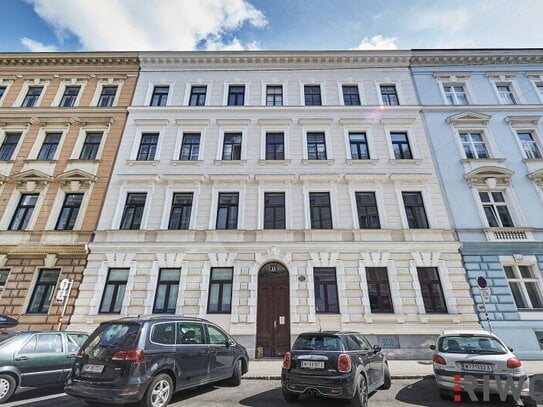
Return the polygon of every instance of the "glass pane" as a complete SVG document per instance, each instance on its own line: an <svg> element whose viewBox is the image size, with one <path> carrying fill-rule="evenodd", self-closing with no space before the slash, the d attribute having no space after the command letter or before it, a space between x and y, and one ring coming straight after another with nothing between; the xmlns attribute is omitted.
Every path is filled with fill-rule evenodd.
<svg viewBox="0 0 543 407"><path fill-rule="evenodd" d="M216 312L218 311L219 291L219 284L211 284L209 294L209 307L208 312Z"/></svg>
<svg viewBox="0 0 543 407"><path fill-rule="evenodd" d="M208 332L209 338L209 343L212 344L226 344L227 339L226 335L214 327L210 325L207 325Z"/></svg>
<svg viewBox="0 0 543 407"><path fill-rule="evenodd" d="M160 281L169 281L178 282L180 279L180 270L178 269L161 269L160 272Z"/></svg>
<svg viewBox="0 0 543 407"><path fill-rule="evenodd" d="M529 297L532 304L532 308L543 308L543 302L542 302L540 290L537 283L535 282L526 282L525 285Z"/></svg>
<svg viewBox="0 0 543 407"><path fill-rule="evenodd" d="M116 298L115 299L115 303L114 307L113 312L117 313L120 312L122 305L123 302L126 285L122 284L123 285L119 285Z"/></svg>
<svg viewBox="0 0 543 407"><path fill-rule="evenodd" d="M528 266L519 266L520 273L523 278L534 278L531 268Z"/></svg>
<svg viewBox="0 0 543 407"><path fill-rule="evenodd" d="M177 302L179 288L179 284L173 284L171 285L170 286L170 290L168 302L167 307L168 312L170 312L175 313Z"/></svg>
<svg viewBox="0 0 543 407"><path fill-rule="evenodd" d="M520 289L519 283L514 282L510 282L509 285L517 308L527 308L527 307L526 303Z"/></svg>
<svg viewBox="0 0 543 407"><path fill-rule="evenodd" d="M112 298L114 290L114 286L109 284L105 287L103 298L102 301L102 305L100 311L101 312L109 312L112 301Z"/></svg>
<svg viewBox="0 0 543 407"><path fill-rule="evenodd" d="M128 269L111 269L110 272L108 281L121 281L119 282L127 281L128 277L129 271Z"/></svg>
<svg viewBox="0 0 543 407"><path fill-rule="evenodd" d="M509 266L504 266L504 270L506 274L507 278L516 278L514 272L513 267Z"/></svg>
<svg viewBox="0 0 543 407"><path fill-rule="evenodd" d="M36 349L36 353L62 353L63 351L62 340L62 336L59 334L39 334L38 337Z"/></svg>
<svg viewBox="0 0 543 407"><path fill-rule="evenodd" d="M186 344L190 345L195 344L203 344L204 342L203 325L196 323L178 323L177 344Z"/></svg>
<svg viewBox="0 0 543 407"><path fill-rule="evenodd" d="M153 326L153 327L150 339L153 342L161 344L171 345L175 344L175 323L161 323Z"/></svg>
<svg viewBox="0 0 543 407"><path fill-rule="evenodd" d="M221 309L223 311L230 309L231 298L232 290L232 284L228 283L227 284L223 284L222 288L223 286Z"/></svg>
<svg viewBox="0 0 543 407"><path fill-rule="evenodd" d="M163 284L159 284L156 291L155 306L155 312L158 311L163 311L165 307L165 301L167 286Z"/></svg>
<svg viewBox="0 0 543 407"><path fill-rule="evenodd" d="M230 280L232 279L233 271L231 268L213 268L212 271L212 281L223 280Z"/></svg>

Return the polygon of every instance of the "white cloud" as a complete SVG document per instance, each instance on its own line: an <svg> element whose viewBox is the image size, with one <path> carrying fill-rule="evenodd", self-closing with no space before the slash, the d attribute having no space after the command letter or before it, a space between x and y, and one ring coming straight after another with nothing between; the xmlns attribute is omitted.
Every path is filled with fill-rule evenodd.
<svg viewBox="0 0 543 407"><path fill-rule="evenodd" d="M351 48L351 50L376 50L381 49L383 50L398 49L397 42L396 44L397 39L393 37L384 37L381 35L377 35L370 38L365 37L357 47Z"/></svg>
<svg viewBox="0 0 543 407"><path fill-rule="evenodd" d="M206 50L211 51L215 51L219 50L228 51L253 50L259 50L260 48L256 41L252 41L244 44L236 37L235 37L229 42L222 41L220 38L209 38L206 42Z"/></svg>
<svg viewBox="0 0 543 407"><path fill-rule="evenodd" d="M21 41L22 45L26 47L29 51L34 52L52 52L57 51L57 48L53 45L47 45L42 43L38 41L33 40L27 37L23 37L20 41Z"/></svg>
<svg viewBox="0 0 543 407"><path fill-rule="evenodd" d="M25 0L33 5L35 12L53 28L60 42L70 34L76 36L85 50L193 50L199 45L205 48L224 46L246 48L252 44L243 45L238 39L223 43L223 36L238 29L244 24L249 24L255 27L264 27L267 23L266 17L246 0L78 0Z"/></svg>

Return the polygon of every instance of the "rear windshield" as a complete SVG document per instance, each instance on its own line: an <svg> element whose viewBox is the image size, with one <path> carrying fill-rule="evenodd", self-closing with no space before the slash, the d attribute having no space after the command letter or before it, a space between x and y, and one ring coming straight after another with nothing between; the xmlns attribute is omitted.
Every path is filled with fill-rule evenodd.
<svg viewBox="0 0 543 407"><path fill-rule="evenodd" d="M340 351L342 350L340 338L330 335L305 335L299 337L295 342L292 348L294 350L323 350Z"/></svg>
<svg viewBox="0 0 543 407"><path fill-rule="evenodd" d="M3 333L5 334L0 334L0 343L2 343L9 339L10 339L16 336L16 334L12 333Z"/></svg>
<svg viewBox="0 0 543 407"><path fill-rule="evenodd" d="M85 354L95 357L101 357L109 355L115 350L131 348L135 346L138 335L141 326L137 324L130 324L116 323L102 325L95 330L91 335L84 350Z"/></svg>
<svg viewBox="0 0 543 407"><path fill-rule="evenodd" d="M439 352L448 353L485 354L505 354L507 351L501 343L497 340L495 338L483 335L460 335L456 336L445 336L439 339L438 348Z"/></svg>

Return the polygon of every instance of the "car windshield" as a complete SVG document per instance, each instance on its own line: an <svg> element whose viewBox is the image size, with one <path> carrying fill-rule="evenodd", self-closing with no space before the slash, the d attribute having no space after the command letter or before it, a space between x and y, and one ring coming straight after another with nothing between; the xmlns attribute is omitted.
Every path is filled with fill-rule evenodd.
<svg viewBox="0 0 543 407"><path fill-rule="evenodd" d="M135 346L137 337L140 330L140 324L115 323L113 324L104 324L97 328L92 334L87 342L87 346L84 347L84 353L88 355L92 355L96 357L101 357L109 355L114 350L130 348Z"/></svg>
<svg viewBox="0 0 543 407"><path fill-rule="evenodd" d="M13 333L2 333L4 334L0 334L0 343L2 343L8 340L9 339L10 339L17 335Z"/></svg>
<svg viewBox="0 0 543 407"><path fill-rule="evenodd" d="M501 343L496 339L492 337L484 335L455 335L453 336L444 336L439 339L438 348L439 352L447 353L466 354L505 354L507 351Z"/></svg>
<svg viewBox="0 0 543 407"><path fill-rule="evenodd" d="M292 348L294 350L321 350L342 351L340 339L336 336L328 335L320 335L305 335L298 337L294 344Z"/></svg>

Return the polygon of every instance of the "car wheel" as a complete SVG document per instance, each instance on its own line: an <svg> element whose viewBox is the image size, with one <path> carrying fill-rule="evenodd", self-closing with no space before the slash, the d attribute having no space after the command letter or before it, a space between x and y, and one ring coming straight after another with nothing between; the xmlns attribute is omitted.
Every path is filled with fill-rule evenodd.
<svg viewBox="0 0 543 407"><path fill-rule="evenodd" d="M166 374L159 374L152 380L140 404L141 407L163 407L167 406L171 399L173 391L173 384L172 380L170 376Z"/></svg>
<svg viewBox="0 0 543 407"><path fill-rule="evenodd" d="M521 399L524 406L527 407L537 407L537 402L535 401L530 397L522 397Z"/></svg>
<svg viewBox="0 0 543 407"><path fill-rule="evenodd" d="M438 389L439 393L439 396L441 400L452 400L453 397L451 391L443 389Z"/></svg>
<svg viewBox="0 0 543 407"><path fill-rule="evenodd" d="M356 390L355 395L351 400L351 405L355 407L367 407L368 403L368 390L367 381L364 375L360 374L358 377L358 381Z"/></svg>
<svg viewBox="0 0 543 407"><path fill-rule="evenodd" d="M235 362L232 376L229 381L229 384L233 386L238 386L241 384L242 372L242 363L241 359Z"/></svg>
<svg viewBox="0 0 543 407"><path fill-rule="evenodd" d="M391 376L388 364L385 364L384 373L384 382L380 389L385 390L390 389L391 387Z"/></svg>
<svg viewBox="0 0 543 407"><path fill-rule="evenodd" d="M12 396L16 389L17 385L16 380L10 375L5 375L1 374L0 377L0 403L4 403Z"/></svg>
<svg viewBox="0 0 543 407"><path fill-rule="evenodd" d="M282 391L283 398L288 402L291 403L297 402L299 399L299 394L297 394L290 392L283 388Z"/></svg>

